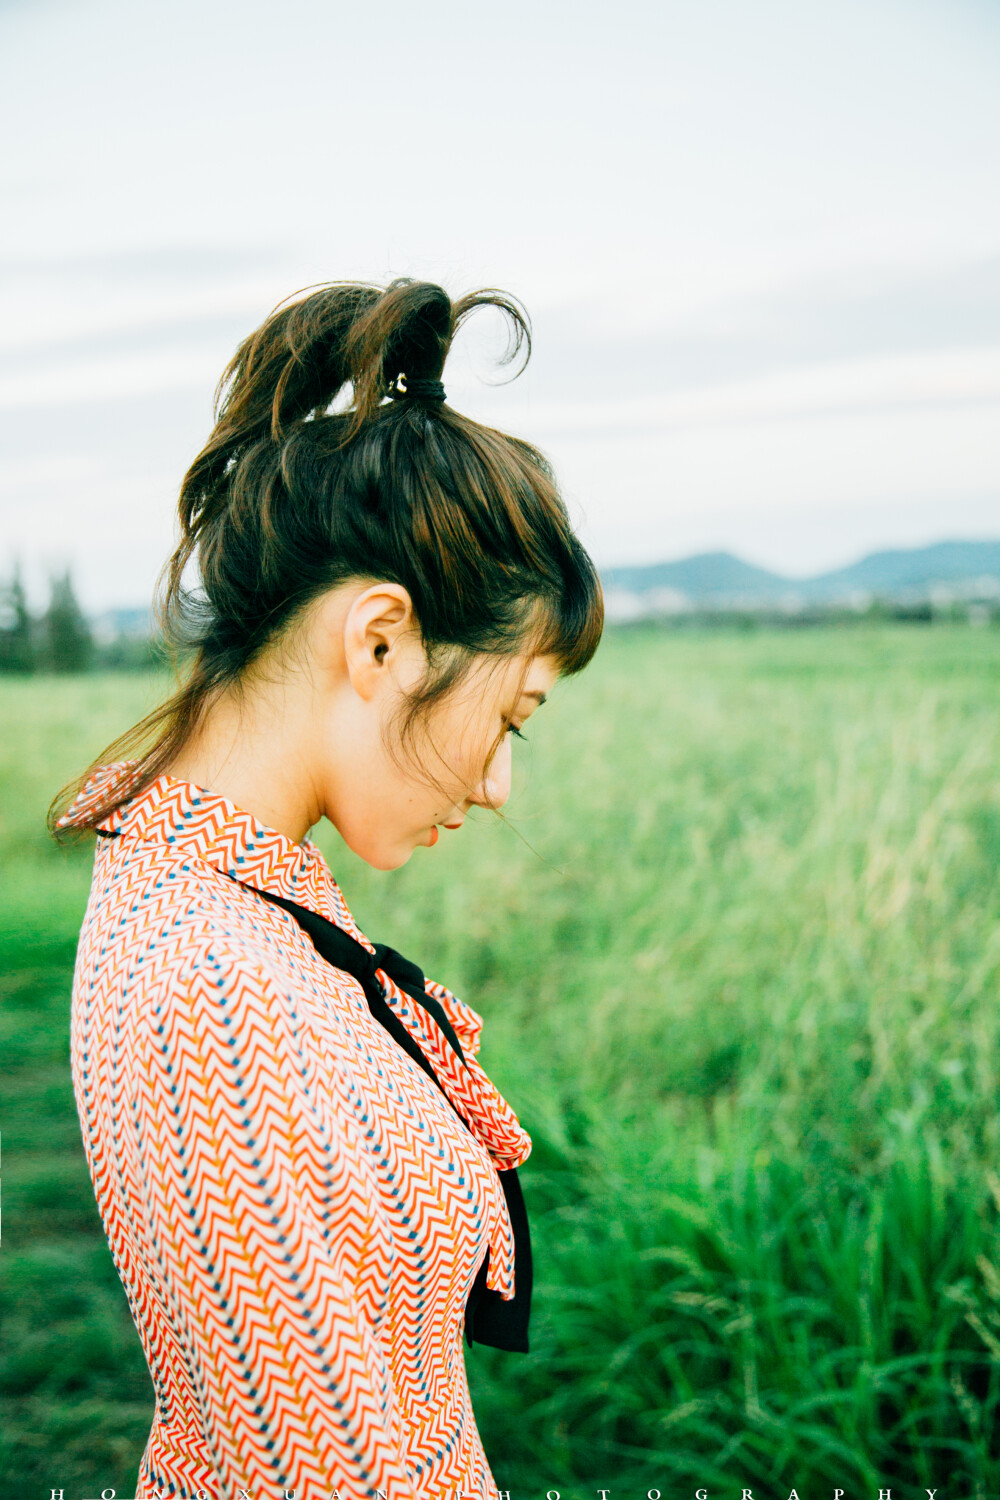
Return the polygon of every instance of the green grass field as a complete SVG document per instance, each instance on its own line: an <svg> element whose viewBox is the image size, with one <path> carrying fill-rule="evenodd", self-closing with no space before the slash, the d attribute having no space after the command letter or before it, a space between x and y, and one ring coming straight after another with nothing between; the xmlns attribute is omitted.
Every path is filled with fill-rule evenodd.
<svg viewBox="0 0 1000 1500"><path fill-rule="evenodd" d="M486 1016L482 1060L534 1138L522 1177L532 1216L536 1277L531 1355L466 1351L478 1421L497 1481L518 1500L542 1494L687 1497L701 1484L715 1497L800 1495L903 1496L924 1485L950 1500L1000 1495L1000 631L891 627L737 635L610 631L586 674L558 685L519 746L508 828L477 809L464 828L389 875L364 866L328 828L320 840L363 930L413 956ZM89 884L91 850L49 847L42 816L54 789L162 695L163 678L105 677L0 681L2 825L3 1309L3 1496L130 1494L153 1408L149 1380L101 1232L84 1163L69 1080L67 1030L74 946Z"/></svg>

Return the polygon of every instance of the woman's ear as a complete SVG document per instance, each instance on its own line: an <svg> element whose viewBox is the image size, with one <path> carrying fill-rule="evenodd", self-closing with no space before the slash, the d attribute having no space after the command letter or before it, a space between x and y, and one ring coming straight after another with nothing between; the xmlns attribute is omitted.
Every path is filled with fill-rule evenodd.
<svg viewBox="0 0 1000 1500"><path fill-rule="evenodd" d="M419 640L411 598L403 586L387 582L373 585L358 594L352 602L343 623L343 646L346 669L351 684L362 699L369 702L384 685L387 673L405 685L414 674L408 663L399 659L410 654L414 636Z"/></svg>

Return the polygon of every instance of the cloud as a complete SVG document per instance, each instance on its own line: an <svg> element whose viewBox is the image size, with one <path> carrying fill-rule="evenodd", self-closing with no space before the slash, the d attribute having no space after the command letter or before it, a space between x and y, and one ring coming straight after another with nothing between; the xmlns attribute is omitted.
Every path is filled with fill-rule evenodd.
<svg viewBox="0 0 1000 1500"><path fill-rule="evenodd" d="M739 381L623 398L610 393L585 400L539 403L530 410L532 427L551 438L566 435L602 439L608 436L683 428L716 428L814 417L1000 403L1000 344L995 348L951 350L804 364Z"/></svg>

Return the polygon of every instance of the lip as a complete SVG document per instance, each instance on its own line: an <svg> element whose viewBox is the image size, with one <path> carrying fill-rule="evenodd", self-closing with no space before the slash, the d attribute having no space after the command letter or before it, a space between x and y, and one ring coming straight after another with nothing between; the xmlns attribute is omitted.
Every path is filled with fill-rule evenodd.
<svg viewBox="0 0 1000 1500"><path fill-rule="evenodd" d="M464 818L455 822L435 824L431 826L424 841L428 847L432 847L437 843L440 836L439 829L442 827L454 830L459 828L464 824Z"/></svg>

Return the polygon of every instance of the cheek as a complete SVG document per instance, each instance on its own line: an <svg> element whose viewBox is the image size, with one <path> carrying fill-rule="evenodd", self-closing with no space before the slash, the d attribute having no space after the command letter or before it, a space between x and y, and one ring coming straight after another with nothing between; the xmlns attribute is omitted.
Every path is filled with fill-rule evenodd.
<svg viewBox="0 0 1000 1500"><path fill-rule="evenodd" d="M392 771L393 784L402 786L407 800L430 808L440 816L442 799L450 806L479 791L487 777L490 783L509 778L510 735L497 738L501 725L499 715L492 711L484 715L481 706L466 703L438 717L431 726L428 739L419 731L415 743L408 744L404 752L404 771L397 768ZM491 763L487 767L487 758L493 752ZM429 778L433 778L437 786L430 784Z"/></svg>
<svg viewBox="0 0 1000 1500"><path fill-rule="evenodd" d="M498 748L495 738L499 728L499 721L494 716L484 723L481 715L470 718L467 713L457 721L453 721L438 743L440 747L440 758L432 756L428 763L445 785L451 787L456 795L463 795L478 788L487 774L492 775L503 754L505 741L501 740ZM487 759L493 751L492 765L487 767Z"/></svg>
<svg viewBox="0 0 1000 1500"><path fill-rule="evenodd" d="M460 731L449 738L438 726L431 740L420 738L402 749L398 761L386 755L379 757L377 773L373 765L370 780L374 816L391 819L395 816L416 817L417 822L434 821L463 799L480 779L484 746L469 743L469 736Z"/></svg>
<svg viewBox="0 0 1000 1500"><path fill-rule="evenodd" d="M506 801L510 790L512 765L512 743L510 735L504 735L487 764L486 757L492 747L492 741L487 741L480 745L478 757L469 766L468 790L474 794L483 793L500 802Z"/></svg>
<svg viewBox="0 0 1000 1500"><path fill-rule="evenodd" d="M502 734L498 741L497 736L500 726L498 717L491 720L485 731L481 732L475 748L475 755L470 758L470 772L477 783L485 777L493 778L506 762L509 762L512 743L512 736L508 733Z"/></svg>
<svg viewBox="0 0 1000 1500"><path fill-rule="evenodd" d="M498 784L503 800L509 795L511 783L513 756L513 742L509 734L504 737L490 768L489 775L490 782Z"/></svg>

